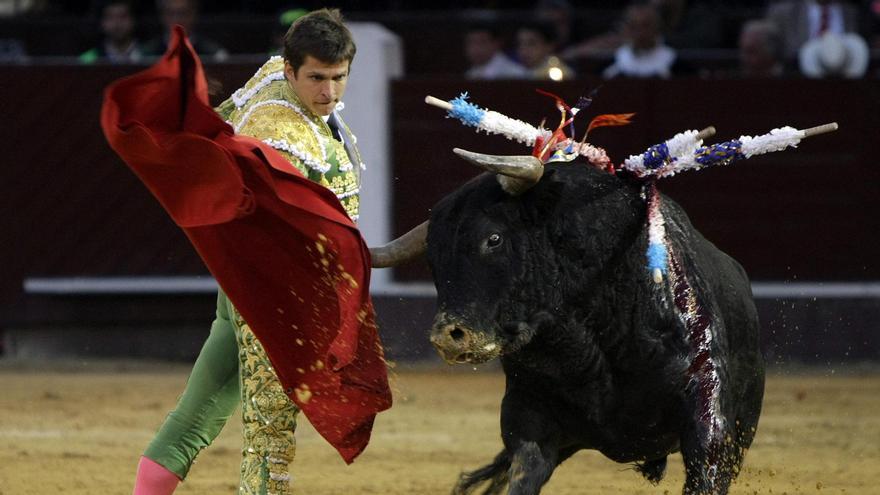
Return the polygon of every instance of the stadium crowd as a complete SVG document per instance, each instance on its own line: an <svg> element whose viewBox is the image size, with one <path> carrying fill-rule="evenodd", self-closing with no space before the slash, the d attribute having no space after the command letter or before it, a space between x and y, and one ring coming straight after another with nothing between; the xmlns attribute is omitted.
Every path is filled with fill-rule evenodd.
<svg viewBox="0 0 880 495"><path fill-rule="evenodd" d="M848 78L877 77L880 72L880 0L735 0L633 0L609 9L607 2L566 0L498 1L457 1L411 4L398 0L367 2L351 0L335 2L351 21L378 22L401 37L407 55L407 76L458 75L476 79L568 79L582 75L612 77L690 77L716 78L835 77ZM171 25L183 24L204 60L217 63L243 56L276 53L280 36L296 18L319 6L320 2L301 2L238 0L203 2L196 0L101 0L90 2L63 0L0 0L0 63L37 63L67 59L79 63L145 63L164 52Z"/></svg>

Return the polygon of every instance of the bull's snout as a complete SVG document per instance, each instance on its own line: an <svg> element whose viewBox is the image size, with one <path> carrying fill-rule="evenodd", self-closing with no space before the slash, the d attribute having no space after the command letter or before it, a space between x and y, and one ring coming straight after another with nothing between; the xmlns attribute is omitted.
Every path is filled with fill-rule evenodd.
<svg viewBox="0 0 880 495"><path fill-rule="evenodd" d="M491 338L484 333L475 330L461 323L438 315L431 332L430 340L441 356L448 363L482 363L500 355L500 346Z"/></svg>

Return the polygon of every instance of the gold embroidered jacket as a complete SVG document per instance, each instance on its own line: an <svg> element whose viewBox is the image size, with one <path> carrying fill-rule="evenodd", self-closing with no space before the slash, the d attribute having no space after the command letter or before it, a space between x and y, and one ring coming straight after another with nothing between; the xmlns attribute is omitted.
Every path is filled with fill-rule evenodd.
<svg viewBox="0 0 880 495"><path fill-rule="evenodd" d="M289 160L293 166L310 179L327 187L336 194L352 219L357 221L359 208L359 174L364 165L356 144L356 139L337 111L330 115L330 122L336 124L344 142L335 139L328 124L302 104L285 79L283 58L275 56L266 62L248 82L217 108L218 113L233 126L236 133L257 138L273 147Z"/></svg>

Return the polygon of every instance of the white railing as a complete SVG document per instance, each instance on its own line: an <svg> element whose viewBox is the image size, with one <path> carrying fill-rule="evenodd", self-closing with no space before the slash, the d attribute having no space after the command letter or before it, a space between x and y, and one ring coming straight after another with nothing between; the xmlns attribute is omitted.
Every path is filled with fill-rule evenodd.
<svg viewBox="0 0 880 495"><path fill-rule="evenodd" d="M199 294L216 292L218 286L215 280L208 276L143 276L141 277L33 277L25 279L23 285L24 292L28 294L53 295L189 294ZM861 299L880 298L880 282L783 282L765 281L752 283L753 295L758 299ZM379 296L416 297L435 297L436 293L432 284L423 282L415 283L390 282L374 288L371 294Z"/></svg>

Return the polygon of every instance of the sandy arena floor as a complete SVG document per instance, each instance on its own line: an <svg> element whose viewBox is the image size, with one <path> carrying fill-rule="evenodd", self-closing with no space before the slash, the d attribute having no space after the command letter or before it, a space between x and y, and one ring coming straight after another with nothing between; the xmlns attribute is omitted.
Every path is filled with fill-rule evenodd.
<svg viewBox="0 0 880 495"><path fill-rule="evenodd" d="M189 366L88 362L45 370L33 365L7 364L0 366L0 495L49 494L129 494L139 455L183 387ZM486 464L500 449L498 410L504 382L500 372L442 368L426 370L396 370L393 382L396 406L379 416L369 449L351 466L346 466L303 419L298 431L298 452L292 469L298 494L447 494L460 471ZM803 373L775 372L769 376L761 425L733 494L880 494L880 373L815 371ZM594 452L583 451L559 467L543 491L548 494L680 494L683 477L680 455L671 456L666 479L654 488L627 466L614 463ZM234 493L237 486L241 426L232 420L212 447L203 452L178 494Z"/></svg>

